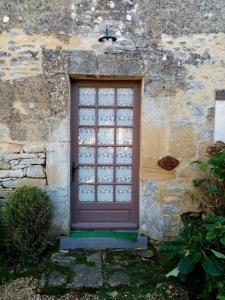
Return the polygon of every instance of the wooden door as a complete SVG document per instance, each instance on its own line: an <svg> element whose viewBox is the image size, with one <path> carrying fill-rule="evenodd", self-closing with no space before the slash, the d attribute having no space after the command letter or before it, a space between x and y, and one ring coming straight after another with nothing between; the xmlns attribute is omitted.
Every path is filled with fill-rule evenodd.
<svg viewBox="0 0 225 300"><path fill-rule="evenodd" d="M71 129L71 141L71 213L72 229L126 229L138 227L139 175L139 156L140 90L140 83L136 81L84 81L72 82Z"/></svg>

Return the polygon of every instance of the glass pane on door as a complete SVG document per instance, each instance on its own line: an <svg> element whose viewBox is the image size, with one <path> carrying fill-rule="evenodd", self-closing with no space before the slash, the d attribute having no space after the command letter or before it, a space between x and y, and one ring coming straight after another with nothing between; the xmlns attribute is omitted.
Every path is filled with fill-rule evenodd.
<svg viewBox="0 0 225 300"><path fill-rule="evenodd" d="M79 185L78 192L79 201L82 202L94 202L95 200L95 187L90 185Z"/></svg>
<svg viewBox="0 0 225 300"><path fill-rule="evenodd" d="M99 109L98 112L98 125L104 126L105 125L114 125L114 110L112 109Z"/></svg>
<svg viewBox="0 0 225 300"><path fill-rule="evenodd" d="M98 144L101 145L113 145L114 143L114 129L112 128L99 128L98 133Z"/></svg>
<svg viewBox="0 0 225 300"><path fill-rule="evenodd" d="M130 185L117 185L116 188L116 202L131 202L132 194L132 189Z"/></svg>
<svg viewBox="0 0 225 300"><path fill-rule="evenodd" d="M97 201L100 202L113 202L113 185L99 185L97 191Z"/></svg>
<svg viewBox="0 0 225 300"><path fill-rule="evenodd" d="M95 113L96 115L95 109L86 108L82 108L80 109L79 110L79 125L85 125L83 126L91 125L95 125Z"/></svg>
<svg viewBox="0 0 225 300"><path fill-rule="evenodd" d="M94 164L95 162L95 148L93 147L79 147L79 164Z"/></svg>
<svg viewBox="0 0 225 300"><path fill-rule="evenodd" d="M96 101L96 89L94 88L80 88L79 91L79 105L84 105L86 106L95 105Z"/></svg>
<svg viewBox="0 0 225 300"><path fill-rule="evenodd" d="M117 118L116 123L117 121L117 126L133 126L133 110L131 109L117 109Z"/></svg>
<svg viewBox="0 0 225 300"><path fill-rule="evenodd" d="M133 106L133 89L131 88L118 88L117 91L117 105L120 106Z"/></svg>
<svg viewBox="0 0 225 300"><path fill-rule="evenodd" d="M112 147L98 147L97 152L98 150L98 161L97 159L98 164L113 164L114 160L114 148Z"/></svg>
<svg viewBox="0 0 225 300"><path fill-rule="evenodd" d="M115 103L115 89L113 88L99 88L98 91L98 104L101 106L113 106Z"/></svg>

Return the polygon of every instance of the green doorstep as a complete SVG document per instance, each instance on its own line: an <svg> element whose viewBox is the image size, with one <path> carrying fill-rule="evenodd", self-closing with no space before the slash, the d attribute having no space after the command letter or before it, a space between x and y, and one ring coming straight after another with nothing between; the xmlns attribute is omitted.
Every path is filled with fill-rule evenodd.
<svg viewBox="0 0 225 300"><path fill-rule="evenodd" d="M132 241L137 241L138 237L138 232L133 232L107 231L71 231L70 234L70 238L114 238Z"/></svg>

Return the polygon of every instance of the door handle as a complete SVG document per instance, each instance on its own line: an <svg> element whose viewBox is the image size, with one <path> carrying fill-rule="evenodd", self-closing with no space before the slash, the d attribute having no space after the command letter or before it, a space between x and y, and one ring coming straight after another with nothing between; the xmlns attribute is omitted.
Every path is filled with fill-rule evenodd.
<svg viewBox="0 0 225 300"><path fill-rule="evenodd" d="M78 166L75 166L75 164L73 161L72 166L72 173L71 171L72 177L72 182L74 182L76 170L78 169Z"/></svg>

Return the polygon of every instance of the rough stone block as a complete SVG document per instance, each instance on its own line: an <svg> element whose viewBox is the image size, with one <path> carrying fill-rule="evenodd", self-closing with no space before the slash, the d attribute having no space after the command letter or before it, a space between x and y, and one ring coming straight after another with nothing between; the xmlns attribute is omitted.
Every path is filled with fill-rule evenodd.
<svg viewBox="0 0 225 300"><path fill-rule="evenodd" d="M70 52L69 61L69 73L84 74L97 74L99 71L98 61L94 51L85 51L75 50Z"/></svg>
<svg viewBox="0 0 225 300"><path fill-rule="evenodd" d="M23 169L27 167L27 165L15 164L17 165L12 165L12 169L15 170L19 169Z"/></svg>
<svg viewBox="0 0 225 300"><path fill-rule="evenodd" d="M27 177L41 178L45 178L45 173L43 167L40 165L33 165L35 166L28 167L27 170Z"/></svg>
<svg viewBox="0 0 225 300"><path fill-rule="evenodd" d="M7 154L3 155L3 159L6 161L12 160L25 159L38 157L35 154L31 153L13 153L11 154Z"/></svg>
<svg viewBox="0 0 225 300"><path fill-rule="evenodd" d="M13 166L18 165L19 161L20 160L10 160L9 162L11 166Z"/></svg>
<svg viewBox="0 0 225 300"><path fill-rule="evenodd" d="M23 151L29 153L35 153L42 152L46 149L45 148L43 144L35 143L30 143L32 144L27 144L23 146Z"/></svg>
<svg viewBox="0 0 225 300"><path fill-rule="evenodd" d="M9 163L8 162L0 161L0 170L9 170L11 167Z"/></svg>
<svg viewBox="0 0 225 300"><path fill-rule="evenodd" d="M65 187L69 189L70 181L70 143L64 143L58 142L60 143L54 142L56 143L51 143L48 145L47 152L47 156L46 169L48 180L48 182L50 186ZM62 170L64 170L64 176L62 176Z"/></svg>
<svg viewBox="0 0 225 300"><path fill-rule="evenodd" d="M19 188L24 186L31 187L42 187L46 186L46 181L45 179L29 178L22 178L15 180L11 180L4 182L3 181L3 186L7 188Z"/></svg>
<svg viewBox="0 0 225 300"><path fill-rule="evenodd" d="M20 161L20 165L24 165L28 166L33 165L38 165L45 164L45 159L36 157L34 158L30 158L32 159L26 158L28 159L23 159Z"/></svg>
<svg viewBox="0 0 225 300"><path fill-rule="evenodd" d="M0 170L0 178L9 178L7 177L14 178L20 178L24 176L23 171L21 170Z"/></svg>
<svg viewBox="0 0 225 300"><path fill-rule="evenodd" d="M114 288L117 287L126 286L130 284L129 276L126 272L118 271L117 271L112 274L111 273L108 279L107 278L107 283L110 287Z"/></svg>
<svg viewBox="0 0 225 300"><path fill-rule="evenodd" d="M67 288L72 289L92 288L99 288L103 286L103 276L101 270L102 269L98 266L94 267L86 265L75 265L72 270L74 271L76 275L74 277L67 286Z"/></svg>
<svg viewBox="0 0 225 300"><path fill-rule="evenodd" d="M11 192L11 190L9 189L4 189L4 188L0 190L0 198L3 198L4 199L8 197Z"/></svg>
<svg viewBox="0 0 225 300"><path fill-rule="evenodd" d="M169 151L171 155L178 158L189 157L191 158L194 157L196 149L196 145L194 142L194 137L195 139L193 127L189 126L186 126L182 127L182 121L179 125L179 121L177 124L177 128L173 127L171 131L169 145Z"/></svg>

